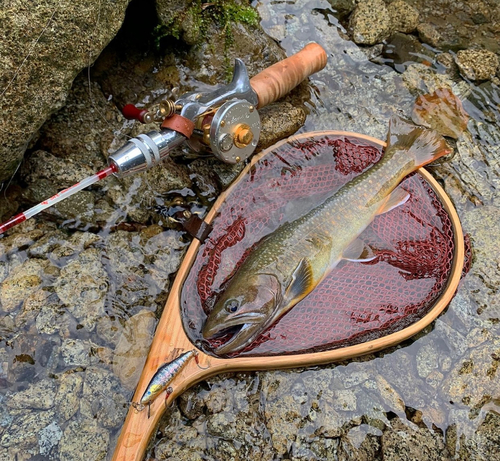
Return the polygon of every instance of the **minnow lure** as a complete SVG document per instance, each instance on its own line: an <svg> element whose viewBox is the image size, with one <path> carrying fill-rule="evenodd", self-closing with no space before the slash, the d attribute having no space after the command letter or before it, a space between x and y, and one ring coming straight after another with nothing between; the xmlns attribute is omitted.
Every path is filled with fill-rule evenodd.
<svg viewBox="0 0 500 461"><path fill-rule="evenodd" d="M197 357L198 353L195 349L186 352L173 360L162 365L153 376L139 402L134 404L135 409L142 410L147 405L149 406L154 399L162 392L166 389L171 391L166 393L168 398L173 389L168 387L171 382L193 357Z"/></svg>

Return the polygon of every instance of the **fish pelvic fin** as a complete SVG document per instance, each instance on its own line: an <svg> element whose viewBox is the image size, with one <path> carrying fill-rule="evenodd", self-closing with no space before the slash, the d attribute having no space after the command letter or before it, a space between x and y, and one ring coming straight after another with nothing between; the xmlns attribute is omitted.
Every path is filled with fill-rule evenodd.
<svg viewBox="0 0 500 461"><path fill-rule="evenodd" d="M342 258L343 259L354 262L366 262L374 260L376 256L371 248L364 242L359 238L355 240L343 251Z"/></svg>
<svg viewBox="0 0 500 461"><path fill-rule="evenodd" d="M290 307L310 293L314 287L314 279L313 270L310 262L304 257L299 263L292 274L290 283L286 288L284 296L284 305Z"/></svg>
<svg viewBox="0 0 500 461"><path fill-rule="evenodd" d="M388 212L396 208L405 204L410 198L410 194L405 190L399 186L388 196L386 202L385 200L380 209L378 210L377 214L383 214Z"/></svg>
<svg viewBox="0 0 500 461"><path fill-rule="evenodd" d="M388 149L395 149L401 151L407 151L414 160L417 167L423 166L439 158L452 152L452 148L448 144L442 135L433 130L411 124L398 117L393 117L390 122L389 130L387 139Z"/></svg>

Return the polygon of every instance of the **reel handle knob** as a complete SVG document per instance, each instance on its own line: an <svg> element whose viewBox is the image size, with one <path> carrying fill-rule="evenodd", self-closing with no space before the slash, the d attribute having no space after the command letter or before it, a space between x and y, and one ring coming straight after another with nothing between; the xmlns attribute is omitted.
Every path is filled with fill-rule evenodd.
<svg viewBox="0 0 500 461"><path fill-rule="evenodd" d="M122 112L123 116L128 120L137 120L142 123L148 123L152 120L149 120L150 117L148 117L149 113L147 110L138 108L132 104L128 104L123 107Z"/></svg>
<svg viewBox="0 0 500 461"><path fill-rule="evenodd" d="M283 97L309 76L325 67L327 60L327 55L325 50L319 45L315 43L310 43L297 53L269 67L250 79L250 84L253 89L258 95L258 109L263 107Z"/></svg>

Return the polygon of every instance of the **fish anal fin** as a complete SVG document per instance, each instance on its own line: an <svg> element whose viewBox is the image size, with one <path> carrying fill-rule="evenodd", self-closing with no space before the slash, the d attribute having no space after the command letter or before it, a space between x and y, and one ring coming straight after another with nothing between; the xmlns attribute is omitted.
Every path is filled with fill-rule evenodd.
<svg viewBox="0 0 500 461"><path fill-rule="evenodd" d="M364 242L358 238L351 243L343 252L342 259L354 262L366 262L371 261L376 258L376 256L371 248Z"/></svg>
<svg viewBox="0 0 500 461"><path fill-rule="evenodd" d="M285 291L284 297L285 305L288 305L295 300L299 300L306 296L314 287L314 278L312 266L306 258L302 258L292 274L291 280Z"/></svg>
<svg viewBox="0 0 500 461"><path fill-rule="evenodd" d="M397 187L387 198L383 203L381 207L376 214L383 214L388 212L406 203L410 199L410 194L405 190L401 187Z"/></svg>

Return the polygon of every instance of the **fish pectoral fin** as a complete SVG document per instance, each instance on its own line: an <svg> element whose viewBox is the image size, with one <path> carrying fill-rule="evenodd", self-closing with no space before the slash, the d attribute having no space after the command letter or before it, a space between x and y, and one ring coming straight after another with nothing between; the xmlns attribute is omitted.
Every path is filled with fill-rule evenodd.
<svg viewBox="0 0 500 461"><path fill-rule="evenodd" d="M410 194L405 190L401 187L398 187L391 193L383 203L381 207L376 214L383 214L406 203L410 199Z"/></svg>
<svg viewBox="0 0 500 461"><path fill-rule="evenodd" d="M304 297L314 288L314 279L312 266L306 258L303 258L299 263L292 274L291 281L286 288L284 296L284 305L289 306L293 301L302 299Z"/></svg>
<svg viewBox="0 0 500 461"><path fill-rule="evenodd" d="M376 256L371 248L364 242L360 239L356 239L343 251L342 259L348 260L354 262L366 262L371 261L376 258Z"/></svg>

